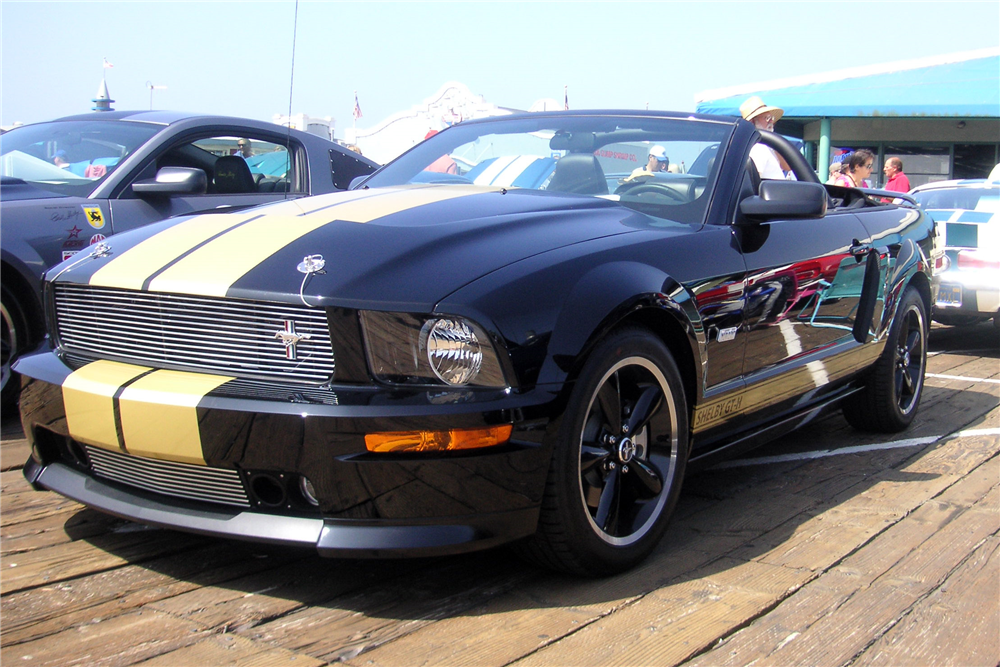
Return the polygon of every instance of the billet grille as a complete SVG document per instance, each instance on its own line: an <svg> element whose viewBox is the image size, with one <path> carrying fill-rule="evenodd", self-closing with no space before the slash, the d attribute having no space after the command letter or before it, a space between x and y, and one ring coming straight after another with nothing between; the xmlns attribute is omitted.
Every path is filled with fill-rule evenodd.
<svg viewBox="0 0 1000 667"><path fill-rule="evenodd" d="M87 445L86 450L95 475L137 488L174 497L244 507L251 506L239 474L236 470L165 461L121 454Z"/></svg>
<svg viewBox="0 0 1000 667"><path fill-rule="evenodd" d="M111 359L159 368L184 368L245 378L272 379L321 384L333 375L335 364L326 314L323 309L281 303L143 292L69 284L56 284L54 291L57 328L61 346L68 353L91 358ZM285 330L286 322L293 322L296 334L305 336L296 344L296 360L288 359L282 342L275 335Z"/></svg>

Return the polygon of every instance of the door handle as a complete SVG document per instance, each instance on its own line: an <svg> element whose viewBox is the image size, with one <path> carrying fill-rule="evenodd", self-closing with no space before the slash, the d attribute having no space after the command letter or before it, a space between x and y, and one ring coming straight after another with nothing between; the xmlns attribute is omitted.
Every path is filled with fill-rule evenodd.
<svg viewBox="0 0 1000 667"><path fill-rule="evenodd" d="M859 261L869 253L872 251L873 247L870 243L863 243L856 239L854 239L853 244L850 248L850 254Z"/></svg>

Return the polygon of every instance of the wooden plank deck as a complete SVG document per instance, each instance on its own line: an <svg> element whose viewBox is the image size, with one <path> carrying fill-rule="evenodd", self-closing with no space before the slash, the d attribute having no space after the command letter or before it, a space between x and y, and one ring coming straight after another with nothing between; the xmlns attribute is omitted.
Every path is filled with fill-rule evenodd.
<svg viewBox="0 0 1000 667"><path fill-rule="evenodd" d="M109 517L49 493L32 492L18 470L28 453L16 424L4 419L0 458L0 660L4 665L350 665L354 666L477 665L997 665L1000 654L1000 340L987 325L971 333L935 327L924 402L913 428L898 437L874 437L853 431L840 416L831 417L731 464L690 477L669 533L650 559L631 572L602 580L574 579L527 566L502 550L451 558L398 561L325 560L309 552L224 541L147 528Z"/></svg>

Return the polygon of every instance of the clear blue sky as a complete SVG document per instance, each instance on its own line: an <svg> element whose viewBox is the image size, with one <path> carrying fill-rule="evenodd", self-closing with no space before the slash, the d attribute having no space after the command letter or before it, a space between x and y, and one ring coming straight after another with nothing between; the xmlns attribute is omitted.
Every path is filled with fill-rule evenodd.
<svg viewBox="0 0 1000 667"><path fill-rule="evenodd" d="M984 2L708 2L399 2L299 2L291 112L336 118L338 138L351 125L355 89L364 115L357 125L365 128L432 95L447 81L458 81L496 105L525 109L544 96L562 101L563 87L568 85L570 108L642 108L693 111L695 92L759 81L990 47L1000 46L1000 1ZM2 64L0 123L34 122L90 110L104 74L116 109L149 108L147 81L168 88L154 91L154 107L242 116L266 120L288 111L295 2L264 2L52 2L0 1ZM115 67L103 68L104 57Z"/></svg>

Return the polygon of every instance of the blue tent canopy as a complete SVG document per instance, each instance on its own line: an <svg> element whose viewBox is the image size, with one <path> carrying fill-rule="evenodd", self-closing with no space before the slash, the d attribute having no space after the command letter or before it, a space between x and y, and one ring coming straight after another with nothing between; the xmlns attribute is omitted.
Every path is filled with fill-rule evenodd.
<svg viewBox="0 0 1000 667"><path fill-rule="evenodd" d="M976 53L982 56L914 67L901 64L836 72L825 75L801 78L792 86L790 80L759 84L759 88L746 87L704 92L696 96L697 111L701 113L738 116L740 104L752 95L760 95L768 104L783 108L786 117L807 118L880 117L1000 117L1000 50Z"/></svg>

